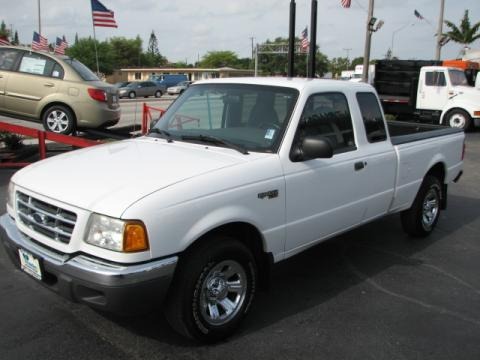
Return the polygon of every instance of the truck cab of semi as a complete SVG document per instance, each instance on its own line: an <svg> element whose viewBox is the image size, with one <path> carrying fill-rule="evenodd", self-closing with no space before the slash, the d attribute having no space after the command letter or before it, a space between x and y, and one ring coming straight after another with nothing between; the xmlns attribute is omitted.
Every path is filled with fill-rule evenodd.
<svg viewBox="0 0 480 360"><path fill-rule="evenodd" d="M374 85L380 97L385 113L396 115L401 119L406 118L436 123L466 130L474 126L480 126L480 93L478 86L474 87L477 70L469 65L468 69L463 64L432 61L404 60L381 60L376 63L376 73Z"/></svg>
<svg viewBox="0 0 480 360"><path fill-rule="evenodd" d="M431 67L424 67L421 69L417 92L417 107L418 111L441 111L440 123L454 127L469 129L473 120L478 126L480 119L480 91L469 85L465 72L457 68L433 66Z"/></svg>

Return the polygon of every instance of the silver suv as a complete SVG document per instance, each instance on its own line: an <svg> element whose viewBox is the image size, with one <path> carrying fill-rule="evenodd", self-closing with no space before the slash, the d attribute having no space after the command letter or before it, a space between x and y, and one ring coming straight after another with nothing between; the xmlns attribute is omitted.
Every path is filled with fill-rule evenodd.
<svg viewBox="0 0 480 360"><path fill-rule="evenodd" d="M23 47L1 46L0 51L0 112L8 116L38 120L42 121L44 128L48 131L64 134L70 134L77 129L106 127L114 125L120 120L120 110L117 89L113 86L101 81L95 74L79 61L65 56L58 56L43 52L37 52Z"/></svg>

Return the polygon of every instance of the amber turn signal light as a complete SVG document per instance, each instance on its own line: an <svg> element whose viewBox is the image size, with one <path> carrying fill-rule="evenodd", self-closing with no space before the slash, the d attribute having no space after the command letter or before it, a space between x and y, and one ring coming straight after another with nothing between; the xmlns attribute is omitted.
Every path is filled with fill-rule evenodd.
<svg viewBox="0 0 480 360"><path fill-rule="evenodd" d="M149 249L149 245L147 233L145 227L143 223L138 221L130 221L126 223L124 230L124 236L123 251L128 252L135 252L144 251Z"/></svg>

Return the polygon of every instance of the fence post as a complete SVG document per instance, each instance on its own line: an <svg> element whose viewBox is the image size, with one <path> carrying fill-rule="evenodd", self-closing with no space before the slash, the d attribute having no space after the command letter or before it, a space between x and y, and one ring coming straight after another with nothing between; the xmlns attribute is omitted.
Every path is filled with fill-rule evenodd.
<svg viewBox="0 0 480 360"><path fill-rule="evenodd" d="M39 152L40 159L45 159L46 157L46 145L45 140L46 136L44 131L40 131L39 129L38 134Z"/></svg>
<svg viewBox="0 0 480 360"><path fill-rule="evenodd" d="M148 130L148 114L149 110L147 105L144 101L143 105L142 124L142 130L141 128L142 135L143 135L147 134Z"/></svg>

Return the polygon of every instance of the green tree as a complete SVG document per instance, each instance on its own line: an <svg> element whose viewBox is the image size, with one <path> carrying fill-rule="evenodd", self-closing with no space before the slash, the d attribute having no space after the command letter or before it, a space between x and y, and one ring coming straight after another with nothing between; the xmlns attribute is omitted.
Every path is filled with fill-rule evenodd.
<svg viewBox="0 0 480 360"><path fill-rule="evenodd" d="M10 35L10 32L7 27L3 19L0 24L0 37L8 39Z"/></svg>
<svg viewBox="0 0 480 360"><path fill-rule="evenodd" d="M344 57L338 57L331 59L329 63L329 70L335 78L338 75L340 75L341 71L350 69L350 64L348 58Z"/></svg>
<svg viewBox="0 0 480 360"><path fill-rule="evenodd" d="M100 72L108 75L113 73L114 67L114 56L111 45L107 41L100 42L89 37L87 38L79 39L77 43L71 46L66 49L66 54L71 57L77 59L96 73L95 41L96 41L98 53L99 66Z"/></svg>
<svg viewBox="0 0 480 360"><path fill-rule="evenodd" d="M287 54L260 54L258 67L260 72L267 75L286 75L287 73L288 59ZM307 75L308 52L303 52L301 53L296 53L294 57L294 66L295 76L304 77ZM323 76L328 70L328 60L326 56L319 51L317 46L316 56L315 73L318 76ZM288 39L280 37L273 40L267 40L265 44L285 45L288 44ZM296 43L300 42L300 38L295 38Z"/></svg>
<svg viewBox="0 0 480 360"><path fill-rule="evenodd" d="M465 13L458 28L453 22L446 20L445 23L450 30L443 35L447 36L451 40L461 44L465 47L480 38L480 32L479 34L480 26L480 22L475 23L472 27L469 18L469 11L465 9Z"/></svg>
<svg viewBox="0 0 480 360"><path fill-rule="evenodd" d="M212 68L231 67L235 68L239 61L238 57L234 52L230 51L210 51L203 56L200 62L200 66L206 68Z"/></svg>
<svg viewBox="0 0 480 360"><path fill-rule="evenodd" d="M352 60L350 64L350 69L353 70L354 70L357 65L363 65L364 58L362 57L357 57Z"/></svg>
<svg viewBox="0 0 480 360"><path fill-rule="evenodd" d="M20 44L19 40L18 31L15 31L14 36L12 43L14 45L18 45Z"/></svg>
<svg viewBox="0 0 480 360"><path fill-rule="evenodd" d="M127 39L123 37L114 37L110 39L109 44L111 47L113 59L113 65L116 69L141 65L142 47L142 39L138 36L134 39Z"/></svg>
<svg viewBox="0 0 480 360"><path fill-rule="evenodd" d="M167 59L161 55L158 46L158 41L156 35L152 29L150 36L146 53L142 54L141 63L143 66L156 67L164 65L167 63Z"/></svg>

